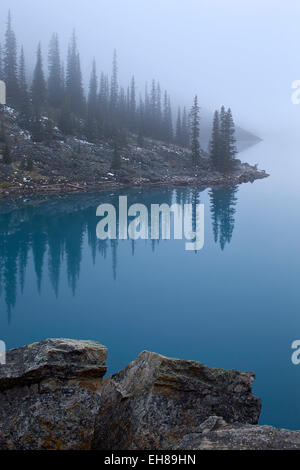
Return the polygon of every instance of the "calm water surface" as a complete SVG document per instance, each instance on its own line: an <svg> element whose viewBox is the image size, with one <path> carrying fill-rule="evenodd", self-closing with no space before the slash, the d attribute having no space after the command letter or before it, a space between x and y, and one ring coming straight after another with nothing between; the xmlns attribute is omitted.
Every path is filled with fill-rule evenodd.
<svg viewBox="0 0 300 470"><path fill-rule="evenodd" d="M300 302L299 293L300 265L299 236L300 230L299 205L300 200L298 146L284 140L263 142L243 152L241 158L252 163L257 163L271 173L271 178L232 188L200 191L193 189L173 189L133 190L120 193L128 195L129 203L200 202L205 203L205 247L198 254L184 251L184 241L137 241L101 242L96 239L96 207L104 202L117 203L119 193L106 192L100 194L30 199L14 203L7 201L0 202L0 337L12 348L50 337L65 337L97 340L109 347L109 373L124 367L144 349L155 351L169 356L198 360L212 366L256 371L257 377L254 390L263 400L261 423L300 429L300 368L291 364L291 341L300 338Z"/></svg>

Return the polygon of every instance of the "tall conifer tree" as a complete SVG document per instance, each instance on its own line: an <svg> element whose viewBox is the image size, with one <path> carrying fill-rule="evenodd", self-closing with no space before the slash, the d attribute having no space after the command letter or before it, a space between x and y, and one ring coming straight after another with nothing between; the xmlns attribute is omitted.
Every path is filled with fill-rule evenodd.
<svg viewBox="0 0 300 470"><path fill-rule="evenodd" d="M17 108L18 107L19 93L17 71L17 46L15 34L12 28L12 23L11 14L9 10L8 16L7 27L5 37L4 62L4 69L3 73L6 84L7 98L7 105Z"/></svg>
<svg viewBox="0 0 300 470"><path fill-rule="evenodd" d="M27 83L26 78L26 73L24 53L23 47L22 46L21 51L19 69L19 74L18 78L19 84L19 109L22 115L26 120L29 119L30 111L30 100L29 96Z"/></svg>
<svg viewBox="0 0 300 470"><path fill-rule="evenodd" d="M41 46L39 42L37 53L37 59L33 77L32 90L32 104L35 112L39 114L44 106L46 105L47 91L45 78L43 68L43 64Z"/></svg>
<svg viewBox="0 0 300 470"><path fill-rule="evenodd" d="M217 170L220 166L220 160L221 156L220 151L220 127L219 112L215 111L214 115L213 124L212 134L209 148L210 156L212 160L214 166Z"/></svg>
<svg viewBox="0 0 300 470"><path fill-rule="evenodd" d="M195 95L194 102L191 112L191 142L192 158L193 164L195 167L198 165L200 156L200 140L199 142L200 134L200 109L198 103L198 97L196 96Z"/></svg>
<svg viewBox="0 0 300 470"><path fill-rule="evenodd" d="M66 77L66 96L70 110L70 111L79 116L83 116L85 104L84 99L83 87L82 82L82 75L81 71L80 56L77 47L77 41L75 32L74 30L68 52L67 68Z"/></svg>
<svg viewBox="0 0 300 470"><path fill-rule="evenodd" d="M48 78L48 98L50 106L57 108L61 107L63 96L62 69L61 64L59 45L59 42L57 34L53 34L49 45L48 62L49 75Z"/></svg>

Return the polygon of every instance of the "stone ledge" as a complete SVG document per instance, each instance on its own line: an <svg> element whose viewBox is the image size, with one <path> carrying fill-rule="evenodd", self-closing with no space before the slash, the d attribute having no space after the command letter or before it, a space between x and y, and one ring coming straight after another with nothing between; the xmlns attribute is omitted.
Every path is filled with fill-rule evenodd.
<svg viewBox="0 0 300 470"><path fill-rule="evenodd" d="M7 352L7 366L0 366L0 450L185 450L212 449L300 449L300 431L279 430L268 426L257 426L262 403L252 393L254 373L210 368L198 362L167 358L158 354L145 351L122 371L103 379L106 371L107 348L95 342L60 339L51 339Z"/></svg>

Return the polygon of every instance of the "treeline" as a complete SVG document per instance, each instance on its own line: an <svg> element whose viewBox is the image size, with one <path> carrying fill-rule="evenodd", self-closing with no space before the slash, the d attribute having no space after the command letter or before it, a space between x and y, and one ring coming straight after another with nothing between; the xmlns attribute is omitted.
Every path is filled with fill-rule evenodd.
<svg viewBox="0 0 300 470"><path fill-rule="evenodd" d="M115 51L111 77L101 72L98 77L96 61L93 62L87 98L84 91L80 59L75 32L72 37L68 48L66 69L63 62L57 34L53 34L48 48L48 71L46 75L41 45L38 45L36 63L31 84L27 83L24 51L22 47L18 55L16 35L13 30L11 16L9 12L4 44L0 51L0 78L7 83L7 105L18 110L37 140L51 139L50 130L40 119L44 116L51 118L64 134L83 134L89 140L124 137L128 131L138 135L141 143L144 136L185 146L189 146L188 114L186 110L178 110L177 125L173 127L173 119L170 95L167 91L162 91L159 82L153 80L143 93L138 95L134 76L128 86L124 87L119 84L117 56Z"/></svg>
<svg viewBox="0 0 300 470"><path fill-rule="evenodd" d="M18 53L16 36L13 30L11 15L9 11L3 48L0 47L0 78L6 82L7 92L7 105L17 110L24 127L30 131L35 141L46 141L54 139L55 125L66 135L80 135L93 142L102 139L111 139L115 148L114 166L119 167L118 149L126 143L128 133L136 134L138 144L142 147L145 137L176 144L192 150L192 159L191 166L197 168L201 156L200 141L200 108L196 96L191 112L178 108L177 119L173 117L170 93L162 90L159 82L152 80L151 85L146 85L144 93L138 94L134 75L126 88L119 84L117 55L114 51L111 77L103 72L98 74L96 60L93 61L87 97L84 90L80 56L74 31L68 49L65 68L60 49L58 35L54 33L49 44L48 55L47 72L46 74L40 42L37 49L36 63L31 83L27 83L27 76L23 46ZM236 154L234 134L234 126L230 109L226 112L223 107L220 114L216 112L210 149L210 154L216 169L223 171L229 170ZM5 151L5 161L10 162L9 147Z"/></svg>

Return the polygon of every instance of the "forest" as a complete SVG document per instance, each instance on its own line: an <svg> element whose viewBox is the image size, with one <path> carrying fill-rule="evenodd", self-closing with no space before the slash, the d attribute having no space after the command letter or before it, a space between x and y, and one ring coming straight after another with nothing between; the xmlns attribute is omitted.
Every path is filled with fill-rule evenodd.
<svg viewBox="0 0 300 470"><path fill-rule="evenodd" d="M38 42L35 69L29 72L26 68L25 54L22 46L18 47L16 35L13 29L11 13L9 11L3 44L0 48L0 79L6 83L7 91L7 105L17 111L23 128L29 131L35 142L47 142L55 138L55 128L58 127L64 135L75 135L92 142L103 140L110 141L114 151L111 168L118 170L122 163L118 152L126 145L128 134L135 135L139 146L143 147L144 138L149 138L173 144L191 150L191 168L196 167L203 151L200 147L201 115L197 95L191 108L179 107L175 117L172 110L171 97L167 90L163 90L159 82L153 79L145 87L143 93L138 93L135 77L125 87L119 83L117 52L113 54L111 76L98 71L97 63L93 59L88 90L84 89L81 65L81 60L75 30L72 35L66 56L66 67L60 48L58 35L54 33L49 43L47 67L44 63L44 52ZM235 144L235 128L231 111L223 106L220 112L216 111L209 151L214 167L220 171L228 171L232 168L237 151ZM3 152L3 163L11 164L10 150L2 123L0 141L5 144Z"/></svg>

